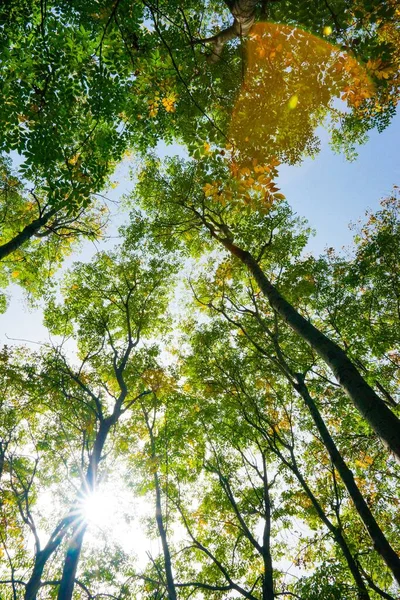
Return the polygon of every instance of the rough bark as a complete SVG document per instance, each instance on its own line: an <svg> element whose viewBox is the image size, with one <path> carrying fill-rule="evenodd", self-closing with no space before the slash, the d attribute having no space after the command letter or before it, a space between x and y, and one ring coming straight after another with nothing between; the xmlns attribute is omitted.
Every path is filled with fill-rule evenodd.
<svg viewBox="0 0 400 600"><path fill-rule="evenodd" d="M400 462L400 420L368 384L342 349L301 315L278 291L270 282L253 256L248 252L240 248L227 239L221 239L216 236L223 245L246 265L254 277L271 306L296 333L311 346L330 368L339 383L358 410L381 439L387 448L391 450Z"/></svg>

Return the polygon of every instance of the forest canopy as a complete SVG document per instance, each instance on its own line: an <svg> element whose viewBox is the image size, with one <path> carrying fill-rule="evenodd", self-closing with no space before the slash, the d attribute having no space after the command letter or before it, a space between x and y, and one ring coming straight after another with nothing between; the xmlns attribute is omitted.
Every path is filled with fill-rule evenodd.
<svg viewBox="0 0 400 600"><path fill-rule="evenodd" d="M0 8L0 155L0 313L14 303L13 283L23 288L28 306L39 307L48 339L12 342L0 348L0 598L6 600L185 599L310 600L397 600L400 593L400 391L400 197L397 186L357 225L351 249L329 248L319 254L308 252L311 226L295 211L278 178L281 165L299 165L317 155L327 135L332 148L352 161L370 133L390 128L400 96L400 10L395 0L301 0L136 1L128 0L6 0ZM130 166L132 185L116 208L108 196L120 163ZM96 249L86 259L78 250L90 241ZM110 227L119 232L107 238Z"/></svg>

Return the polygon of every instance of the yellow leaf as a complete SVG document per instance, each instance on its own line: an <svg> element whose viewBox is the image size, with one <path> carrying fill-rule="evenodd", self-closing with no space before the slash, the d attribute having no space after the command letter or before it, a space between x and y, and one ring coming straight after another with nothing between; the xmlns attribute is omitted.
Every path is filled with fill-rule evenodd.
<svg viewBox="0 0 400 600"><path fill-rule="evenodd" d="M207 197L211 196L217 193L217 183L214 182L213 184L207 183L204 187L203 185L203 190L205 194L206 198Z"/></svg>
<svg viewBox="0 0 400 600"><path fill-rule="evenodd" d="M80 154L81 153L78 153L76 154L68 160L68 164L73 165L74 165L78 162Z"/></svg>
<svg viewBox="0 0 400 600"><path fill-rule="evenodd" d="M167 112L174 112L175 110L175 104L176 98L175 94L170 94L170 95L162 99L162 103L164 107Z"/></svg>
<svg viewBox="0 0 400 600"><path fill-rule="evenodd" d="M267 176L264 174L261 175L257 177L257 181L262 184L266 184L270 183L271 179Z"/></svg>
<svg viewBox="0 0 400 600"><path fill-rule="evenodd" d="M35 204L32 202L27 202L24 208L25 212L29 212L33 210L35 208Z"/></svg>
<svg viewBox="0 0 400 600"><path fill-rule="evenodd" d="M294 95L292 95L288 103L288 108L292 110L295 109L298 103L298 97L295 93Z"/></svg>

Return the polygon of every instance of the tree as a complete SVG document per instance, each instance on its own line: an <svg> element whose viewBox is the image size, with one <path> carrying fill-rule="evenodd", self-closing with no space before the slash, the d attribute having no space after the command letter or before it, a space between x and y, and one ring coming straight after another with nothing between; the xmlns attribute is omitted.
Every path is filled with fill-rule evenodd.
<svg viewBox="0 0 400 600"><path fill-rule="evenodd" d="M311 366L309 357L305 356L307 367L301 366L299 348L291 348L287 338L276 319L264 314L265 309L252 288L248 289L244 298L238 285L232 288L227 280L228 275L221 269L214 291L214 298L205 305L220 314L232 325L238 329L249 341L260 357L265 359L280 370L292 387L302 398L311 415L322 441L328 452L333 465L337 468L339 474L366 528L374 542L374 546L382 556L397 579L398 577L398 559L396 554L385 537L355 481L354 476L343 458L327 428L314 400L311 395L308 386L312 384L312 380L306 385L305 380L311 370L315 372ZM290 357L291 352L296 356L296 360ZM246 302L246 295L249 295L249 303ZM318 393L325 393L319 388ZM208 284L208 295L211 290ZM253 319L255 325L250 324Z"/></svg>
<svg viewBox="0 0 400 600"><path fill-rule="evenodd" d="M64 335L75 333L81 361L79 367L71 366L61 348L56 348L43 356L41 368L34 369L36 384L59 412L60 422L67 436L75 430L79 433L67 442L81 448L82 455L78 473L82 473L76 496L67 514L54 525L47 544L42 549L30 508L27 516L36 544L34 565L29 580L25 582L25 599L35 599L42 582L42 575L48 561L66 537L68 538L63 571L59 585L59 598L72 597L76 572L86 527L81 510L82 502L98 487L100 463L104 458L105 446L120 417L141 397L149 392L143 387L142 373L153 360L155 349L137 347L142 340L160 330L165 330L166 324L163 313L167 300L167 294L170 278L164 278L167 273L171 276L175 268L174 262L166 257L152 257L150 253L151 243L146 248L141 236L140 247L127 244L120 254L99 254L89 265L77 265L68 278L64 304L60 306L50 302L47 314L47 322L52 331ZM26 499L27 507L35 500ZM140 234L144 234L143 226L139 224ZM38 394L38 388L32 392Z"/></svg>
<svg viewBox="0 0 400 600"><path fill-rule="evenodd" d="M210 402L212 409L218 412L218 418L211 418L207 411L203 419L214 424L212 439L218 439L218 432L222 426L229 428L223 437L229 445L241 426L246 427L245 440L258 439L258 444L265 444L298 481L308 500L305 505L297 496L293 506L311 507L307 515L314 520L311 528L315 529L315 517L319 518L328 529L343 553L353 577L360 597L368 597L363 570L351 553L352 542L346 542L344 532L349 506L345 504L335 470L342 476L343 470L339 462L340 452L335 448L336 456L332 451L332 438L327 444L326 435L327 431L314 402L310 413L316 424L319 435L316 439L316 446L304 438L305 423L301 414L304 409L289 395L285 384L287 364L282 362L289 348L276 354L267 350L266 338L261 342L258 334L258 345L254 341L254 329L251 324L251 310L239 304L237 296L231 297L225 284L224 289L226 303L232 302L229 309L220 308L219 312L244 335L232 339L230 326L216 322L213 326L202 327L198 334L190 361L191 368L190 373L193 389L202 389L202 404ZM336 501L327 501L324 477L310 471L307 476L317 481L317 493L313 492L299 464L306 465L308 451L304 447L296 452L296 446L306 443L314 455L311 464L315 465L315 455L318 445L331 455L332 463L321 458L321 467L334 478L330 493L336 494ZM338 526L331 521L330 510L335 516ZM197 343L204 349L200 354L197 349ZM214 304L209 304L213 311L217 310ZM284 486L282 496L288 496ZM324 500L318 500L318 491ZM348 487L348 491L353 499L352 490ZM343 477L346 488L348 478ZM243 366L238 372L237 364ZM246 342L250 347L246 352ZM256 349L255 355L251 347ZM310 409L310 401L306 406Z"/></svg>
<svg viewBox="0 0 400 600"><path fill-rule="evenodd" d="M377 441L330 375L326 365L272 310L249 273L222 251L207 263L202 260L190 283L196 305L209 314L204 323L194 308L183 323L181 311L174 318L184 334L173 342L178 359L174 368L160 366L154 337L167 331L165 312L176 260L171 252L176 240L154 238L138 212L133 212L120 252L99 253L90 264L77 264L63 282L63 302L50 302L45 316L51 332L76 340L78 355L72 362L60 347L33 356L5 353L1 371L7 395L3 439L5 472L2 514L7 520L7 537L1 539L8 563L2 577L5 599L23 589L27 598L44 596L53 587L60 597L70 597L75 587L77 597L108 593L123 597L135 593L184 597L192 593L225 596L233 591L247 598L271 598L293 594L307 598L395 598L392 579L379 554L387 560L382 544L395 549L398 520L394 499L398 485L395 463L386 460ZM146 569L123 564L119 551L96 555L102 566L95 570L91 552L82 552L87 524L80 507L86 494L101 487L103 474L113 461L128 461L132 493L144 493L154 507L149 525L162 542L160 555L153 555ZM304 225L283 201L263 217L272 235L264 261L290 297L324 321L317 309L318 291L326 288L322 276L332 277L316 260L300 255L308 234ZM50 483L54 486L55 510L38 520L40 496ZM17 541L30 530L34 538L40 524L49 533L45 545L38 539L35 554ZM294 561L301 573L297 581L286 576L287 560ZM138 328L145 343L128 350ZM6 429L13 420L19 424L10 443ZM195 232L191 232L194 248L202 248ZM30 439L35 450L25 451ZM367 513L366 529L359 526ZM318 276L319 288L309 279ZM353 264L341 262L350 272Z"/></svg>
<svg viewBox="0 0 400 600"><path fill-rule="evenodd" d="M308 2L239 0L220 2L166 0L157 2L55 0L27 2L8 1L0 10L1 96L0 285L18 281L37 299L46 298L45 323L57 342L34 354L23 348L0 353L0 449L1 587L5 600L57 597L61 600L109 597L227 598L234 594L252 600L296 597L306 600L395 598L400 579L398 549L398 467L381 445L400 457L396 380L398 365L398 202L394 194L360 231L352 257L330 251L318 258L302 256L309 232L305 223L294 215L275 183L279 163L297 163L318 151L317 127L323 123L330 131L333 146L351 156L372 128L383 129L393 116L399 95L399 12L395 0L325 1ZM109 473L116 490L124 488L151 501L147 532L161 542L145 567L136 564L118 543L92 548L84 505L90 496L95 501ZM98 253L89 264L75 264L59 286L46 290L50 276L81 237L98 238L105 223L96 199L123 153L133 150L140 163L129 224L122 230L119 250ZM162 162L150 154L158 141L183 143L189 159ZM196 304L183 307L182 281L191 266L195 271L185 292ZM298 578L285 574L292 560ZM171 302L177 269L181 281ZM20 162L17 176L10 159ZM134 516L130 506L125 530Z"/></svg>
<svg viewBox="0 0 400 600"><path fill-rule="evenodd" d="M366 224L356 226L355 247L352 255L343 260L331 248L324 260L321 258L315 266L314 278L316 282L315 299L320 312L325 311L325 320L330 324L347 353L352 357L369 382L376 386L389 406L396 407L397 397L395 381L398 368L396 345L399 338L398 329L399 324L397 267L398 259L397 247L399 212L398 194L395 187L392 195L382 201L380 210L375 213L368 212Z"/></svg>
<svg viewBox="0 0 400 600"><path fill-rule="evenodd" d="M1 212L0 233L0 285L5 288L12 282L19 283L33 298L39 298L50 284L50 278L60 266L65 256L69 255L82 239L97 240L101 235L107 220L107 207L94 199L89 207L82 207L71 215L65 202L57 206L50 204L47 195L40 190L25 191L22 182L10 171L8 161L2 165L2 187L0 191L0 208ZM5 296L2 295L3 300L2 311L6 308Z"/></svg>
<svg viewBox="0 0 400 600"><path fill-rule="evenodd" d="M176 160L169 161L163 173L157 161L147 163L148 171L143 173L136 197L148 211L152 212L156 230L165 234L165 230L172 231L177 235L184 229L188 241L193 251L198 252L202 242L210 237L223 247L249 271L272 308L288 326L323 359L357 408L383 442L399 458L400 422L398 418L361 375L350 359L338 344L300 314L294 305L281 294L266 273L270 263L268 252L272 243L274 223L279 222L279 208L273 212L273 203L282 199L268 176L256 183L245 167L236 181L230 177L229 164L218 154L214 158L206 159L197 164L190 163L184 164ZM244 217L240 209L244 205L248 207L248 218ZM273 173L272 166L260 167L268 173ZM160 205L163 207L160 220ZM265 260L266 269L262 266Z"/></svg>
<svg viewBox="0 0 400 600"><path fill-rule="evenodd" d="M177 2L131 4L128 0L118 0L110 7L106 2L17 2L10 0L1 10L0 46L5 56L0 72L2 87L0 118L3 135L0 150L4 156L16 151L20 157L20 173L31 188L45 195L47 210L23 223L23 230L13 232L15 240L6 239L8 251L16 243L29 242L57 211L77 218L101 189L126 150L146 151L160 140L184 142L191 154L198 154L211 143L235 145L248 161L261 153L265 159L272 153L294 163L318 148L314 128L329 116L333 145L354 154L356 144L364 140L371 127L385 128L393 115L398 98L398 17L395 2L361 1L354 10L341 1L319 2L311 15L307 3L238 1L205 5L195 0L183 7ZM254 128L254 108L262 97L268 117ZM340 95L348 106L340 112L334 102ZM287 65L277 59L285 54ZM236 105L232 115L225 108ZM249 134L242 137L242 129L249 129ZM227 28L220 30L220 23L227 23ZM211 51L211 61L203 54Z"/></svg>
<svg viewBox="0 0 400 600"><path fill-rule="evenodd" d="M230 39L247 37L253 23L266 20L283 27L279 34L284 36L290 26L301 37L301 28L316 36L323 34L333 45L342 46L349 56L348 73L357 76L359 86L362 67L357 67L357 61L365 65L376 86L376 93L359 99L355 89L346 90L350 111L344 118L342 137L348 135L354 139L375 125L383 127L391 117L398 97L397 15L395 2L361 1L355 9L340 1L318 2L316 11L309 11L306 3L297 5L283 0L268 4L246 0L205 5L194 0L183 7L179 2L139 3L133 7L127 0L118 0L111 7L106 3L54 0L45 4L38 2L10 2L2 8L2 48L7 57L1 71L3 86L1 122L3 126L3 152L15 148L23 158L22 170L27 179L45 186L51 202L68 197L70 207L86 202L90 193L99 191L113 166L128 146L144 150L161 138L181 140L195 148L194 136L225 143L231 118L225 102L233 101L241 87L242 63L240 44L226 44ZM203 58L202 47L211 45L212 56L222 59L211 65ZM221 22L229 22L228 30L217 31ZM14 85L16 75L20 85Z"/></svg>

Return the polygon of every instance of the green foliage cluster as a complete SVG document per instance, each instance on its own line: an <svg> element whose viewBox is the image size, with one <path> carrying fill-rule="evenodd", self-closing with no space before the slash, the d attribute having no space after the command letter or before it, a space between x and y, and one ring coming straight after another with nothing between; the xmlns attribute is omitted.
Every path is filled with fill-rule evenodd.
<svg viewBox="0 0 400 600"><path fill-rule="evenodd" d="M333 144L351 154L370 129L388 125L399 97L399 10L394 0L334 0L257 2L252 0L198 2L105 0L9 0L0 7L0 125L0 287L19 282L33 299L44 301L44 322L52 338L36 352L21 346L0 350L0 596L6 600L125 598L196 598L272 600L279 598L369 600L397 598L400 583L399 508L399 291L400 206L397 189L357 228L352 252L346 256L330 249L320 257L304 255L311 229L293 211L274 183L280 161L294 163L316 150L315 127L328 118ZM100 249L89 262L74 263L58 285L51 277L82 239L98 239L104 232L107 209L97 201L117 163L127 152L134 152L136 186L126 202L130 211L115 249ZM154 150L159 141L183 143L188 157L160 160ZM107 488L114 500L113 510L93 522L96 503ZM251 106L266 112L260 136ZM270 96L264 84L266 72L273 83ZM251 64L249 49L253 43L256 60ZM0 310L6 309L6 297L0 296ZM338 96L347 106L337 110ZM19 172L11 165L18 155ZM139 538L139 522L147 534Z"/></svg>

